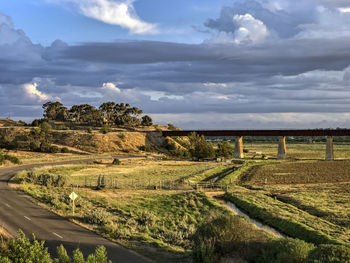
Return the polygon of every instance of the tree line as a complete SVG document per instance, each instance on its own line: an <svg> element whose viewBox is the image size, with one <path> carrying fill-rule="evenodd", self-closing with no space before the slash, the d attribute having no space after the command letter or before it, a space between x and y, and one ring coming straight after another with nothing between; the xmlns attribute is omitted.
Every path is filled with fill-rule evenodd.
<svg viewBox="0 0 350 263"><path fill-rule="evenodd" d="M44 110L44 119L51 121L70 122L79 125L86 125L98 127L105 125L111 126L124 127L151 126L153 121L151 117L147 115L140 117L144 112L139 108L130 106L130 104L126 103L104 102L97 108L89 104L73 105L72 107L68 108L59 102L46 102L42 107Z"/></svg>

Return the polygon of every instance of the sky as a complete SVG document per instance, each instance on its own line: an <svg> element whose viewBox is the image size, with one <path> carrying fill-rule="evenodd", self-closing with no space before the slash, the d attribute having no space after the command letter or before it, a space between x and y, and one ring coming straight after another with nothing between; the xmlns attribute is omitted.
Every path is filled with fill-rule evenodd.
<svg viewBox="0 0 350 263"><path fill-rule="evenodd" d="M349 0L129 0L13 0L0 2L0 116L29 121L42 116L42 104L48 101L59 101L68 106L86 103L97 106L106 101L125 102L142 109L158 123L172 123L184 129L262 129L350 127L350 26L350 4Z"/></svg>

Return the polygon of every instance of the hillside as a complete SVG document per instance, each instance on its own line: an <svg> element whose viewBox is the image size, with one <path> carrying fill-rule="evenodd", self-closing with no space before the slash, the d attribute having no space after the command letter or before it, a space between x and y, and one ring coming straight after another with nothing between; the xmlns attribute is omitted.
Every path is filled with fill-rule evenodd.
<svg viewBox="0 0 350 263"><path fill-rule="evenodd" d="M52 143L56 145L60 148L65 147L91 153L101 153L136 152L141 149L145 150L146 149L154 151L164 152L163 146L163 139L160 132L150 131L124 131L110 132L106 134L103 134L98 131L92 131L91 133L81 130L71 130L63 131L53 130L49 132ZM11 141L18 141L21 150L29 150L29 139L31 128L23 127L0 127L0 136L5 137Z"/></svg>
<svg viewBox="0 0 350 263"><path fill-rule="evenodd" d="M0 127L7 127L14 126L18 126L18 123L17 122L7 118L0 118Z"/></svg>

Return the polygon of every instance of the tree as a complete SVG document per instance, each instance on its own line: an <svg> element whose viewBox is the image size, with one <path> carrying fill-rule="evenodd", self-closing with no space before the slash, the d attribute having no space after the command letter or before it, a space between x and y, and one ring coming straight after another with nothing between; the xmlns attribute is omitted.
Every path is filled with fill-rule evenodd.
<svg viewBox="0 0 350 263"><path fill-rule="evenodd" d="M214 158L215 156L215 151L213 145L209 142L206 141L204 135L200 136L194 132L188 136L190 143L190 148L189 150L192 157L201 158Z"/></svg>
<svg viewBox="0 0 350 263"><path fill-rule="evenodd" d="M234 149L230 143L226 141L222 142L219 142L218 144L218 148L216 152L216 156L219 157L223 157L227 158L232 157L234 153Z"/></svg>
<svg viewBox="0 0 350 263"><path fill-rule="evenodd" d="M62 103L58 102L48 102L44 104L43 103L44 114L44 118L48 120L65 121L66 121L69 115L68 109L65 107L64 107Z"/></svg>
<svg viewBox="0 0 350 263"><path fill-rule="evenodd" d="M136 126L140 124L139 120L140 119L136 118L144 112L136 107L132 107L131 108L129 104L120 103L122 104L116 104L113 111L114 115L114 121L117 126L126 126L124 125L132 126Z"/></svg>
<svg viewBox="0 0 350 263"><path fill-rule="evenodd" d="M147 115L146 115L142 117L141 121L141 125L144 126L151 126L153 123L153 121L151 117Z"/></svg>
<svg viewBox="0 0 350 263"><path fill-rule="evenodd" d="M103 118L108 123L106 124L112 125L114 122L114 109L116 105L116 103L112 102L106 102L102 104L101 104L99 108L99 109L101 113Z"/></svg>

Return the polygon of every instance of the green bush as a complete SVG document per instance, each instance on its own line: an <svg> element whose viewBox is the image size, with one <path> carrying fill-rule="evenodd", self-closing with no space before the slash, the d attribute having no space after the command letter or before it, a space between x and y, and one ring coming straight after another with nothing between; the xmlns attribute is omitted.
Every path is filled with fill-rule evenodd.
<svg viewBox="0 0 350 263"><path fill-rule="evenodd" d="M90 135L93 131L92 127L88 127L87 130L87 131Z"/></svg>
<svg viewBox="0 0 350 263"><path fill-rule="evenodd" d="M61 153L68 153L71 151L66 147L65 147L61 149Z"/></svg>
<svg viewBox="0 0 350 263"><path fill-rule="evenodd" d="M308 257L303 263L350 263L350 248L345 246L339 245L323 244L312 250Z"/></svg>
<svg viewBox="0 0 350 263"><path fill-rule="evenodd" d="M139 225L148 226L154 226L155 222L157 221L157 217L152 213L148 211L143 211L141 215L139 216L138 221L141 224Z"/></svg>
<svg viewBox="0 0 350 263"><path fill-rule="evenodd" d="M14 164L19 164L21 163L19 159L17 157L6 154L7 155L3 154L4 153L0 151L0 165L3 164L6 160Z"/></svg>
<svg viewBox="0 0 350 263"><path fill-rule="evenodd" d="M63 124L61 124L56 126L53 128L56 130L69 130L70 128Z"/></svg>
<svg viewBox="0 0 350 263"><path fill-rule="evenodd" d="M276 240L272 240L265 245L260 256L257 261L257 263L302 263L308 256L311 250L312 250L316 247L314 245L298 239L288 238L284 238Z"/></svg>
<svg viewBox="0 0 350 263"><path fill-rule="evenodd" d="M106 125L104 126L100 129L100 131L102 134L106 134L112 131L111 127Z"/></svg>
<svg viewBox="0 0 350 263"><path fill-rule="evenodd" d="M122 134L118 134L118 137L122 140L124 140L126 137L124 133L120 133Z"/></svg>
<svg viewBox="0 0 350 263"><path fill-rule="evenodd" d="M201 158L214 158L215 156L215 151L213 146L212 143L206 141L204 135L200 136L197 134L193 132L188 136L190 143L190 148L189 150L192 157Z"/></svg>
<svg viewBox="0 0 350 263"><path fill-rule="evenodd" d="M119 159L115 158L112 163L112 165L120 165L121 163Z"/></svg>
<svg viewBox="0 0 350 263"><path fill-rule="evenodd" d="M141 146L140 145L139 150L147 152L151 152L151 150L150 146L146 145L145 146Z"/></svg>
<svg viewBox="0 0 350 263"><path fill-rule="evenodd" d="M44 247L44 242L36 240L35 236L33 234L32 242L28 239L22 231L18 231L19 238L15 240L10 240L7 245L7 249L1 253L2 257L0 262L14 262L14 263L29 262L52 263L52 260L47 248Z"/></svg>
<svg viewBox="0 0 350 263"><path fill-rule="evenodd" d="M251 261L256 257L260 250L262 245L258 242L252 243L249 242L254 234L251 229L249 222L238 216L235 216L231 214L224 214L222 215L216 215L199 226L193 237L194 245L192 256L194 263L205 262L216 262L214 261L202 261L207 257L211 259L217 259L229 256L236 251L240 251L244 255L248 255L247 260Z"/></svg>
<svg viewBox="0 0 350 263"><path fill-rule="evenodd" d="M105 247L99 246L95 249L95 253L88 256L86 261L83 255L79 249L75 250L72 257L69 256L65 248L61 244L57 249L57 258L53 259L45 246L45 242L36 240L35 236L33 235L32 241L27 238L23 232L20 230L18 231L19 237L18 239L8 241L4 249L0 250L0 262L3 263L71 263L111 263L111 261L108 261L107 254Z"/></svg>
<svg viewBox="0 0 350 263"><path fill-rule="evenodd" d="M94 209L87 212L84 217L85 222L92 224L100 225L100 226L104 225L108 223L109 216L110 216L108 212L107 212L102 208L96 208L98 209Z"/></svg>
<svg viewBox="0 0 350 263"><path fill-rule="evenodd" d="M218 147L216 152L216 156L219 157L223 157L227 158L232 157L234 153L234 149L232 145L229 142L225 141L224 142L220 142L218 143Z"/></svg>

